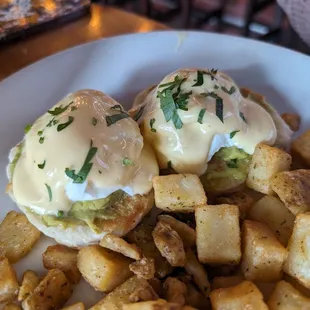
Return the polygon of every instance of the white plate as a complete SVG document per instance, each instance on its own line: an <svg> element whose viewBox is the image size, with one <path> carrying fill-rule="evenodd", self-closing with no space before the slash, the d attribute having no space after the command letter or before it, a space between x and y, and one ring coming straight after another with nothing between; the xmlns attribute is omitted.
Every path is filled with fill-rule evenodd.
<svg viewBox="0 0 310 310"><path fill-rule="evenodd" d="M128 35L98 41L71 49L42 60L18 72L0 83L0 172L0 187L2 191L0 198L0 221L10 209L17 209L5 194L6 178L5 169L9 149L22 138L25 125L32 122L68 93L84 88L93 88L106 92L128 108L136 93L151 84L159 82L166 74L183 67L219 68L233 77L239 85L248 87L265 95L279 112L298 112L302 117L302 130L310 126L310 60L308 56L275 46L251 40L230 36L198 32L178 32L170 31ZM26 268L44 273L41 256L50 240L43 238L33 251L16 265L19 277ZM75 292L70 302L83 300L88 307L102 296L83 282Z"/></svg>

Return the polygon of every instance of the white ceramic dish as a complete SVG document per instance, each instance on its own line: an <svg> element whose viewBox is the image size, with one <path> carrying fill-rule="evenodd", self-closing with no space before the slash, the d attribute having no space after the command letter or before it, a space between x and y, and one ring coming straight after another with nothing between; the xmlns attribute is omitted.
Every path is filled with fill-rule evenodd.
<svg viewBox="0 0 310 310"><path fill-rule="evenodd" d="M82 88L92 88L106 92L128 108L137 92L153 83L159 82L166 74L183 67L217 68L227 73L235 79L239 85L248 87L265 95L279 112L298 112L302 117L302 131L310 127L310 57L286 49L256 41L230 36L198 32L181 32L170 31L127 35L98 41L71 49L42 60L16 73L0 83L0 100L1 104L0 123L0 186L2 193L0 197L0 221L10 209L17 209L4 192L7 181L5 171L9 149L21 139L25 125L32 122L67 94ZM24 270L31 269L44 273L41 256L47 245L53 241L47 238L42 238L32 252L15 266L20 277ZM69 302L84 301L86 306L90 306L101 298L103 294L96 292L82 280Z"/></svg>

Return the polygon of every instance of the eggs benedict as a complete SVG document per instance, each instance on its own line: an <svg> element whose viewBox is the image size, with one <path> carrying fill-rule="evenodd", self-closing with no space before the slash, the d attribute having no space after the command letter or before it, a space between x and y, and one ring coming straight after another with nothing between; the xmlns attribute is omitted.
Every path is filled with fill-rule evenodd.
<svg viewBox="0 0 310 310"><path fill-rule="evenodd" d="M120 104L110 97L98 91L92 90L82 90L67 96L28 127L23 141L13 148L9 156L10 162L7 169L9 181L8 191L15 202L25 213L30 221L45 234L66 245L77 247L99 241L107 232L122 236L136 226L153 205L152 180L153 176L158 175L158 165L152 149L144 142L138 126Z"/></svg>
<svg viewBox="0 0 310 310"><path fill-rule="evenodd" d="M131 112L136 118L140 122L145 140L153 146L161 169L171 168L178 173L193 173L200 176L207 191L227 190L243 183L247 174L247 166L257 144L262 143L284 147L288 145L292 134L290 129L271 106L265 102L263 97L246 90L241 91L234 81L227 75L216 70L194 69L181 69L166 76L160 83L145 90L137 96Z"/></svg>

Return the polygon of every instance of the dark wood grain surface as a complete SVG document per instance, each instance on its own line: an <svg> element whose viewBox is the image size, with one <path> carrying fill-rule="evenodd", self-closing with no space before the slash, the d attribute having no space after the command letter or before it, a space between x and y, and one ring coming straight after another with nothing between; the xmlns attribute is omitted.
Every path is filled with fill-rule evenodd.
<svg viewBox="0 0 310 310"><path fill-rule="evenodd" d="M0 80L5 78L28 65L43 58L71 47L99 39L122 34L138 32L147 32L167 29L167 27L154 21L110 7L106 7L95 4L90 7L90 14L84 16L74 21L54 28L29 37L25 39L6 44L0 46Z"/></svg>

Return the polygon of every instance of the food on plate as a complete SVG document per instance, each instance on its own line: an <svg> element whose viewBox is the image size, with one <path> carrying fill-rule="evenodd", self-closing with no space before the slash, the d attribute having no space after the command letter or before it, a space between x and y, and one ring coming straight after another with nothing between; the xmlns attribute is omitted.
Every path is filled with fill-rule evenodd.
<svg viewBox="0 0 310 310"><path fill-rule="evenodd" d="M271 180L271 186L274 191L279 197L280 199L293 214L295 215L306 212L310 210L310 197L309 193L310 189L310 170L300 169L301 170L288 171L277 173Z"/></svg>
<svg viewBox="0 0 310 310"><path fill-rule="evenodd" d="M220 288L226 288L230 287L235 286L243 282L245 279L242 274L238 274L240 275L228 276L223 276L215 277L213 278L211 286L212 290L214 290Z"/></svg>
<svg viewBox="0 0 310 310"><path fill-rule="evenodd" d="M85 280L93 286L96 290L104 292L109 292L125 281L132 276L132 272L129 270L129 266L132 260L120 254L104 248L98 245L92 245L81 248L78 254L77 263L78 268Z"/></svg>
<svg viewBox="0 0 310 310"><path fill-rule="evenodd" d="M267 225L265 224L253 221L245 220L243 223L242 233L243 237L243 251L241 267L244 277L248 280L266 282L274 282L279 281L282 277L282 271L283 265L287 256L287 250L277 239L275 235Z"/></svg>
<svg viewBox="0 0 310 310"><path fill-rule="evenodd" d="M208 205L197 207L195 211L197 239L197 252L199 261L203 263L214 264L229 264L234 265L239 264L241 257L241 246L239 222L239 210L238 206L230 205Z"/></svg>
<svg viewBox="0 0 310 310"><path fill-rule="evenodd" d="M21 302L26 299L29 295L33 293L33 292L40 282L40 279L37 273L31 270L28 270L24 272L20 288L19 289L18 297L18 301Z"/></svg>
<svg viewBox="0 0 310 310"><path fill-rule="evenodd" d="M6 302L12 301L17 296L19 288L19 285L17 281L17 277L15 272L9 261L6 257L0 257L0 304Z"/></svg>
<svg viewBox="0 0 310 310"><path fill-rule="evenodd" d="M61 270L57 269L51 269L31 294L22 302L22 306L23 310L44 309L60 309L67 301L70 297L72 293L72 288L70 283L67 279L65 275Z"/></svg>
<svg viewBox="0 0 310 310"><path fill-rule="evenodd" d="M34 225L45 234L55 239L62 244L76 247L98 242L107 233L113 233L122 237L137 224L153 205L152 177L158 174L158 166L152 149L144 142L138 126L118 102L103 93L93 90L81 90L67 96L28 127L24 139L10 152L10 162L7 169L9 180L8 192L30 221Z"/></svg>
<svg viewBox="0 0 310 310"><path fill-rule="evenodd" d="M0 225L0 256L6 256L11 263L15 263L23 257L29 252L40 237L40 231L36 228L30 223L25 215L18 213L14 211L10 211Z"/></svg>
<svg viewBox="0 0 310 310"><path fill-rule="evenodd" d="M282 118L290 128L291 130L295 132L299 130L300 126L300 124L301 120L299 115L298 114L288 113L283 113L281 116Z"/></svg>
<svg viewBox="0 0 310 310"><path fill-rule="evenodd" d="M310 308L310 299L305 296L290 284L285 281L281 281L276 284L275 288L270 297L267 304L270 310L274 310L297 309L295 310L302 309L306 310Z"/></svg>
<svg viewBox="0 0 310 310"><path fill-rule="evenodd" d="M141 278L148 279L146 280L153 279L155 275L155 268L154 259L152 258L147 258L145 257L140 260L134 262L129 265L129 269L136 275Z"/></svg>
<svg viewBox="0 0 310 310"><path fill-rule="evenodd" d="M278 198L274 196L269 196L267 195L263 197L252 206L248 212L248 219L267 224L271 229L274 233L279 241L285 246L286 246L292 233L295 217L289 210Z"/></svg>
<svg viewBox="0 0 310 310"><path fill-rule="evenodd" d="M181 281L176 278L170 277L168 277L165 281L163 286L166 292L165 297L167 301L172 303L176 303L182 306L185 305L186 301L187 289L186 285Z"/></svg>
<svg viewBox="0 0 310 310"><path fill-rule="evenodd" d="M286 273L295 278L303 285L310 290L310 276L309 272L310 268L310 261L309 257L310 249L309 239L310 231L310 213L297 214L292 234L287 248L288 250L288 256L286 260L283 268Z"/></svg>
<svg viewBox="0 0 310 310"><path fill-rule="evenodd" d="M213 310L230 309L247 309L264 310L268 310L268 306L264 303L262 294L253 282L245 281L235 286L227 288L220 288L215 290L211 292L210 297Z"/></svg>
<svg viewBox="0 0 310 310"><path fill-rule="evenodd" d="M292 162L291 156L287 153L277 148L262 144L258 144L255 150L250 163L246 183L248 187L265 194L272 194L273 192L270 182L271 179L276 173L289 170Z"/></svg>
<svg viewBox="0 0 310 310"><path fill-rule="evenodd" d="M108 234L103 237L99 244L103 247L122 254L126 256L135 260L139 260L142 259L142 253L140 249L134 244L130 244L123 239L119 237L112 234Z"/></svg>
<svg viewBox="0 0 310 310"><path fill-rule="evenodd" d="M54 245L48 247L42 255L43 260L43 264L46 269L58 269L64 272L68 280L73 284L80 282L81 274L77 266L77 260L78 250L74 249L61 245Z"/></svg>
<svg viewBox="0 0 310 310"><path fill-rule="evenodd" d="M186 260L186 256L183 242L181 238L176 231L171 228L167 223L159 221L155 227L152 234L153 236L154 242L157 248L160 252L163 257L165 257L170 264L175 267L184 267Z"/></svg>
<svg viewBox="0 0 310 310"><path fill-rule="evenodd" d="M244 192L237 192L229 194L227 196L223 196L215 198L215 203L218 204L222 204L237 205L239 208L240 218L243 219L246 217L247 212L254 202L254 199L248 194Z"/></svg>
<svg viewBox="0 0 310 310"><path fill-rule="evenodd" d="M182 310L179 304L175 303L169 303L165 300L161 299L159 299L155 301L148 301L131 304L128 304L123 306L123 310Z"/></svg>
<svg viewBox="0 0 310 310"><path fill-rule="evenodd" d="M293 141L291 148L291 149L293 156L296 156L299 161L300 161L308 167L310 167L310 130L307 130L307 131L300 135L297 139Z"/></svg>
<svg viewBox="0 0 310 310"><path fill-rule="evenodd" d="M84 304L81 302L77 302L79 303L76 303L67 307L60 309L63 310L85 310Z"/></svg>
<svg viewBox="0 0 310 310"><path fill-rule="evenodd" d="M266 101L264 97L246 89L240 89L230 77L218 70L196 69L181 69L167 75L158 85L149 88L138 95L130 112L138 121L141 125L144 139L154 147L161 170L171 167L178 173L190 173L200 175L207 192L220 192L224 190L237 188L244 183L247 175L248 164L257 144L262 143L273 146L288 148L291 139L292 131L280 116Z"/></svg>

